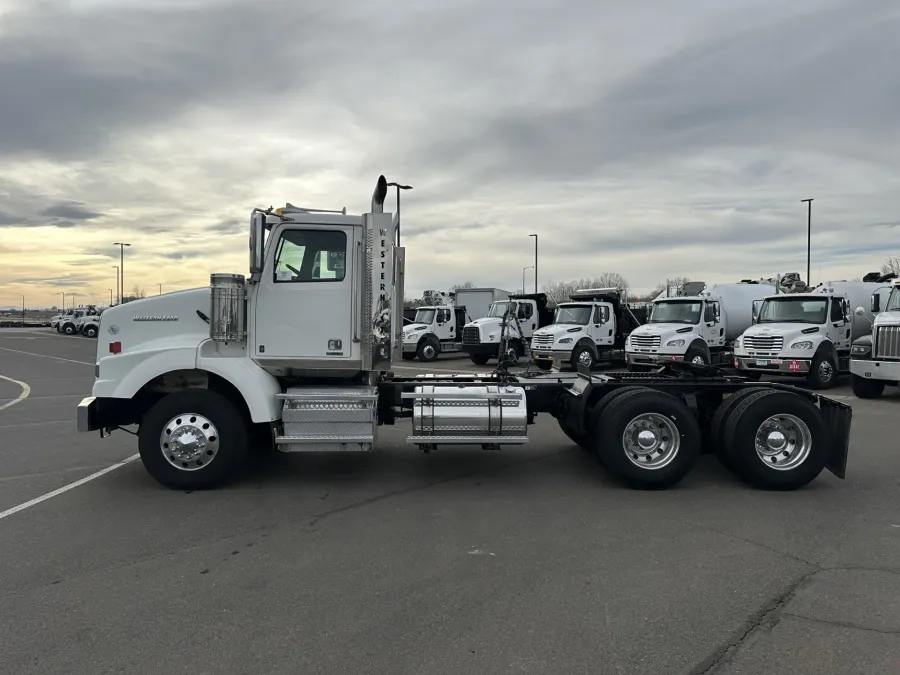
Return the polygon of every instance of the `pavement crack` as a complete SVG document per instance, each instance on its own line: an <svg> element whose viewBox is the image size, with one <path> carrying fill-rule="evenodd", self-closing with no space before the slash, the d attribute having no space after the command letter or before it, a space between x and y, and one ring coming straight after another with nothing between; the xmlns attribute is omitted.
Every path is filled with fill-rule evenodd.
<svg viewBox="0 0 900 675"><path fill-rule="evenodd" d="M732 660L748 638L750 638L760 629L774 627L780 619L784 607L791 601L798 591L816 575L824 570L817 568L801 576L790 585L786 590L769 600L764 606L752 613L744 623L718 648L711 654L688 672L688 675L710 675Z"/></svg>
<svg viewBox="0 0 900 675"><path fill-rule="evenodd" d="M892 631L862 626L848 622L820 619L804 615L787 612L783 612L782 616L791 617L819 624L829 625L857 630L877 633L887 635L900 635L900 631Z"/></svg>
<svg viewBox="0 0 900 675"><path fill-rule="evenodd" d="M775 548L766 544L735 534L719 530L707 525L689 520L681 519L677 519L677 521L704 530L708 531L730 538L742 541L798 562L815 567L818 570L822 569L820 565L811 561Z"/></svg>

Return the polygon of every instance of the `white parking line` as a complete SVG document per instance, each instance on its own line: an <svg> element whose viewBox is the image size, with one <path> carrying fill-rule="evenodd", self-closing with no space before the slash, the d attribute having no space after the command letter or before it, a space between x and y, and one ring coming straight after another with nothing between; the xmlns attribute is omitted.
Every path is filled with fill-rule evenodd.
<svg viewBox="0 0 900 675"><path fill-rule="evenodd" d="M0 379L11 382L19 386L22 390L17 398L15 398L0 406L0 411L10 407L24 400L29 396L31 391L30 386L26 383L1 375L0 374Z"/></svg>
<svg viewBox="0 0 900 675"><path fill-rule="evenodd" d="M139 454L134 454L121 462L114 464L86 477L53 491L9 509L0 513L0 519L3 519L16 513L47 500L102 476L135 460L139 457Z"/></svg>
<svg viewBox="0 0 900 675"><path fill-rule="evenodd" d="M42 354L0 347L0 350L5 351L41 357L61 361L81 364L85 365L94 366L95 363L69 359Z"/></svg>

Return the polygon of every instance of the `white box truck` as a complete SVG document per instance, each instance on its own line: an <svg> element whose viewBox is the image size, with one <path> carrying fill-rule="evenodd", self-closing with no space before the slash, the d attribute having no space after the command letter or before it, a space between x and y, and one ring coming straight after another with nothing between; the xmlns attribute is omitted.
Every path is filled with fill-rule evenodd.
<svg viewBox="0 0 900 675"><path fill-rule="evenodd" d="M495 302L506 300L510 296L510 292L499 288L468 288L455 290L455 305L466 307L466 314L470 317L466 322L471 322L488 316L491 305Z"/></svg>
<svg viewBox="0 0 900 675"><path fill-rule="evenodd" d="M652 304L650 316L645 324L633 331L626 342L625 350L628 369L636 371L656 367L662 362L685 361L702 365L731 366L734 358L733 351L734 342L752 323L753 303L775 292L774 284L750 282L709 285L697 295L678 297L658 297Z"/></svg>
<svg viewBox="0 0 900 675"><path fill-rule="evenodd" d="M868 304L873 293L888 290L882 283L835 281L822 283L811 292L772 295L758 303L758 311L754 311L754 323L736 340L734 367L743 375L757 379L765 374L805 376L811 386L818 389L827 389L834 385L839 375L850 371L851 345L853 341L872 332L873 315L866 311L856 317L852 308Z"/></svg>

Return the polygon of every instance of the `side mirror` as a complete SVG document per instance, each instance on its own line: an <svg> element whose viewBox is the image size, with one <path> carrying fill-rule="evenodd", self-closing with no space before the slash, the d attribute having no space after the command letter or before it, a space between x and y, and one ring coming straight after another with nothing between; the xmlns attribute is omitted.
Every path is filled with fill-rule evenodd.
<svg viewBox="0 0 900 675"><path fill-rule="evenodd" d="M860 306L858 306L855 310L855 315L858 316L863 316L865 315L865 311L864 307Z"/></svg>
<svg viewBox="0 0 900 675"><path fill-rule="evenodd" d="M871 310L873 314L880 312L880 296L877 292L872 295L871 300Z"/></svg>
<svg viewBox="0 0 900 675"><path fill-rule="evenodd" d="M263 261L264 249L263 245L266 217L263 213L256 212L252 214L251 221L249 247L250 255L250 270L251 280L257 280L263 271L264 259Z"/></svg>

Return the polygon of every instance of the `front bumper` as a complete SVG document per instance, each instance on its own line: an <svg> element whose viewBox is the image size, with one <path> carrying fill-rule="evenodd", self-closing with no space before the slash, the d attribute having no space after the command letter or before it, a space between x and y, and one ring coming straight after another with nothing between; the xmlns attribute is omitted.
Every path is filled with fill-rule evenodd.
<svg viewBox="0 0 900 675"><path fill-rule="evenodd" d="M418 341L414 342L402 342L402 353L416 353L418 346Z"/></svg>
<svg viewBox="0 0 900 675"><path fill-rule="evenodd" d="M572 350L562 350L544 349L532 348L532 356L536 362L547 363L551 364L556 363L560 364L569 363L572 357Z"/></svg>
<svg viewBox="0 0 900 675"><path fill-rule="evenodd" d="M496 356L499 352L500 345L497 341L492 343L464 343L460 346L462 351L470 355L483 355Z"/></svg>
<svg viewBox="0 0 900 675"><path fill-rule="evenodd" d="M98 405L96 397L84 397L77 407L77 427L79 432L90 432L102 428L97 424L98 414Z"/></svg>
<svg viewBox="0 0 900 675"><path fill-rule="evenodd" d="M82 399L77 408L76 414L77 428L79 432L100 431L103 437L108 436L112 429L124 426L139 424L141 406L130 399L121 399L90 396Z"/></svg>
<svg viewBox="0 0 900 675"><path fill-rule="evenodd" d="M638 353L626 352L626 363L637 365L655 365L668 362L684 360L684 354L650 353Z"/></svg>
<svg viewBox="0 0 900 675"><path fill-rule="evenodd" d="M850 363L850 370L852 374L866 379L890 381L900 381L900 362L896 361L873 360L867 359L852 359Z"/></svg>
<svg viewBox="0 0 900 675"><path fill-rule="evenodd" d="M753 356L741 356L735 355L734 360L736 370L747 370L760 372L777 373L789 375L803 375L809 372L811 363L811 359L779 358L765 358Z"/></svg>

